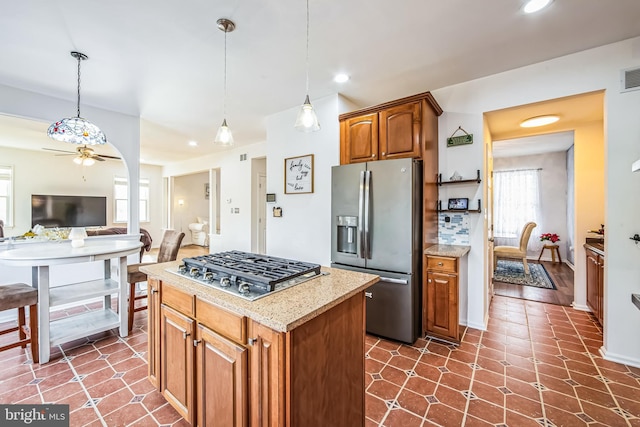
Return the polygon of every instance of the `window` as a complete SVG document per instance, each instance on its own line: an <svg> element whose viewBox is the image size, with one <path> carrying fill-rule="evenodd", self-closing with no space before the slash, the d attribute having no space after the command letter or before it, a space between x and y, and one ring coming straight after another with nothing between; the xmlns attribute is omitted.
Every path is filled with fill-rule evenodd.
<svg viewBox="0 0 640 427"><path fill-rule="evenodd" d="M13 226L13 166L4 166L0 165L0 218L5 224L5 226Z"/></svg>
<svg viewBox="0 0 640 427"><path fill-rule="evenodd" d="M525 223L532 221L539 224L540 210L539 177L540 173L539 169L529 169L525 170L494 171L494 234L496 238L517 239ZM515 244L512 242L502 242L499 244Z"/></svg>
<svg viewBox="0 0 640 427"><path fill-rule="evenodd" d="M128 222L128 195L127 197L128 183L127 178L115 177L114 180L114 223L123 222ZM150 194L149 187L149 179L140 179L139 190L139 218L140 222L149 222L149 198Z"/></svg>

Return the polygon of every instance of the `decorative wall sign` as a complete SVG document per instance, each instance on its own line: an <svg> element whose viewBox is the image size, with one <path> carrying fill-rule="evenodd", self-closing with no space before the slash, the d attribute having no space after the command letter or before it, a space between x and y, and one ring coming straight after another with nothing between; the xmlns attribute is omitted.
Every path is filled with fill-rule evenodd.
<svg viewBox="0 0 640 427"><path fill-rule="evenodd" d="M308 155L290 158L285 158L284 169L285 182L284 186L285 194L293 194L314 193L313 167L314 155L310 154Z"/></svg>
<svg viewBox="0 0 640 427"><path fill-rule="evenodd" d="M473 143L473 134L467 133L460 125L447 140L447 147L458 146L460 145L471 144ZM462 131L465 135L454 136L458 131Z"/></svg>

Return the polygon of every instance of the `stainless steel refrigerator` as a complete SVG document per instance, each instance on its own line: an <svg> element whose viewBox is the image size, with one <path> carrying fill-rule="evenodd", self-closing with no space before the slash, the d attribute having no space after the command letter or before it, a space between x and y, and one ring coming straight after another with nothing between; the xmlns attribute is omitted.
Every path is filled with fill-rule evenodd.
<svg viewBox="0 0 640 427"><path fill-rule="evenodd" d="M396 159L336 166L332 167L332 203L331 208L332 222L331 255L332 267L378 274L381 280L366 290L366 327L368 333L412 344L421 332L421 300L420 295L422 248L422 161L413 159Z"/></svg>

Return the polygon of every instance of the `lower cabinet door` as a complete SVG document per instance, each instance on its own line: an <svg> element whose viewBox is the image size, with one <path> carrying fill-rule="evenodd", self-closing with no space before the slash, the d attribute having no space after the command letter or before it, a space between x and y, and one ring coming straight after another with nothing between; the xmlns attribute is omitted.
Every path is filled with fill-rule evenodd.
<svg viewBox="0 0 640 427"><path fill-rule="evenodd" d="M161 309L161 341L160 345L162 349L160 362L161 366L160 389L163 396L182 416L186 420L193 425L195 420L194 403L194 351L193 340L194 320L162 304Z"/></svg>
<svg viewBox="0 0 640 427"><path fill-rule="evenodd" d="M458 298L457 275L428 271L426 287L427 293L427 332L437 336L457 341L459 340L458 325Z"/></svg>
<svg viewBox="0 0 640 427"><path fill-rule="evenodd" d="M196 349L197 383L196 391L197 399L197 425L202 427L207 426L227 426L240 427L249 425L248 402L249 393L248 384L248 349L229 340L202 325L197 325Z"/></svg>
<svg viewBox="0 0 640 427"><path fill-rule="evenodd" d="M284 353L284 335L253 321L249 321L248 335L253 342L251 349L251 368L252 376L250 382L251 396L250 407L252 427L273 427L284 426L286 422L285 405L285 376Z"/></svg>

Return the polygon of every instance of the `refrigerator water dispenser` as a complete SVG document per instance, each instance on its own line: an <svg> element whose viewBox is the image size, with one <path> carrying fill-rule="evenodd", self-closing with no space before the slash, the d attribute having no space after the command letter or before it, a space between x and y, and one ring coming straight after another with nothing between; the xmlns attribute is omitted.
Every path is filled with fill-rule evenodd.
<svg viewBox="0 0 640 427"><path fill-rule="evenodd" d="M357 235L357 223L358 217L354 216L337 216L336 226L337 224L337 251L342 253L357 254L357 249L356 237Z"/></svg>

